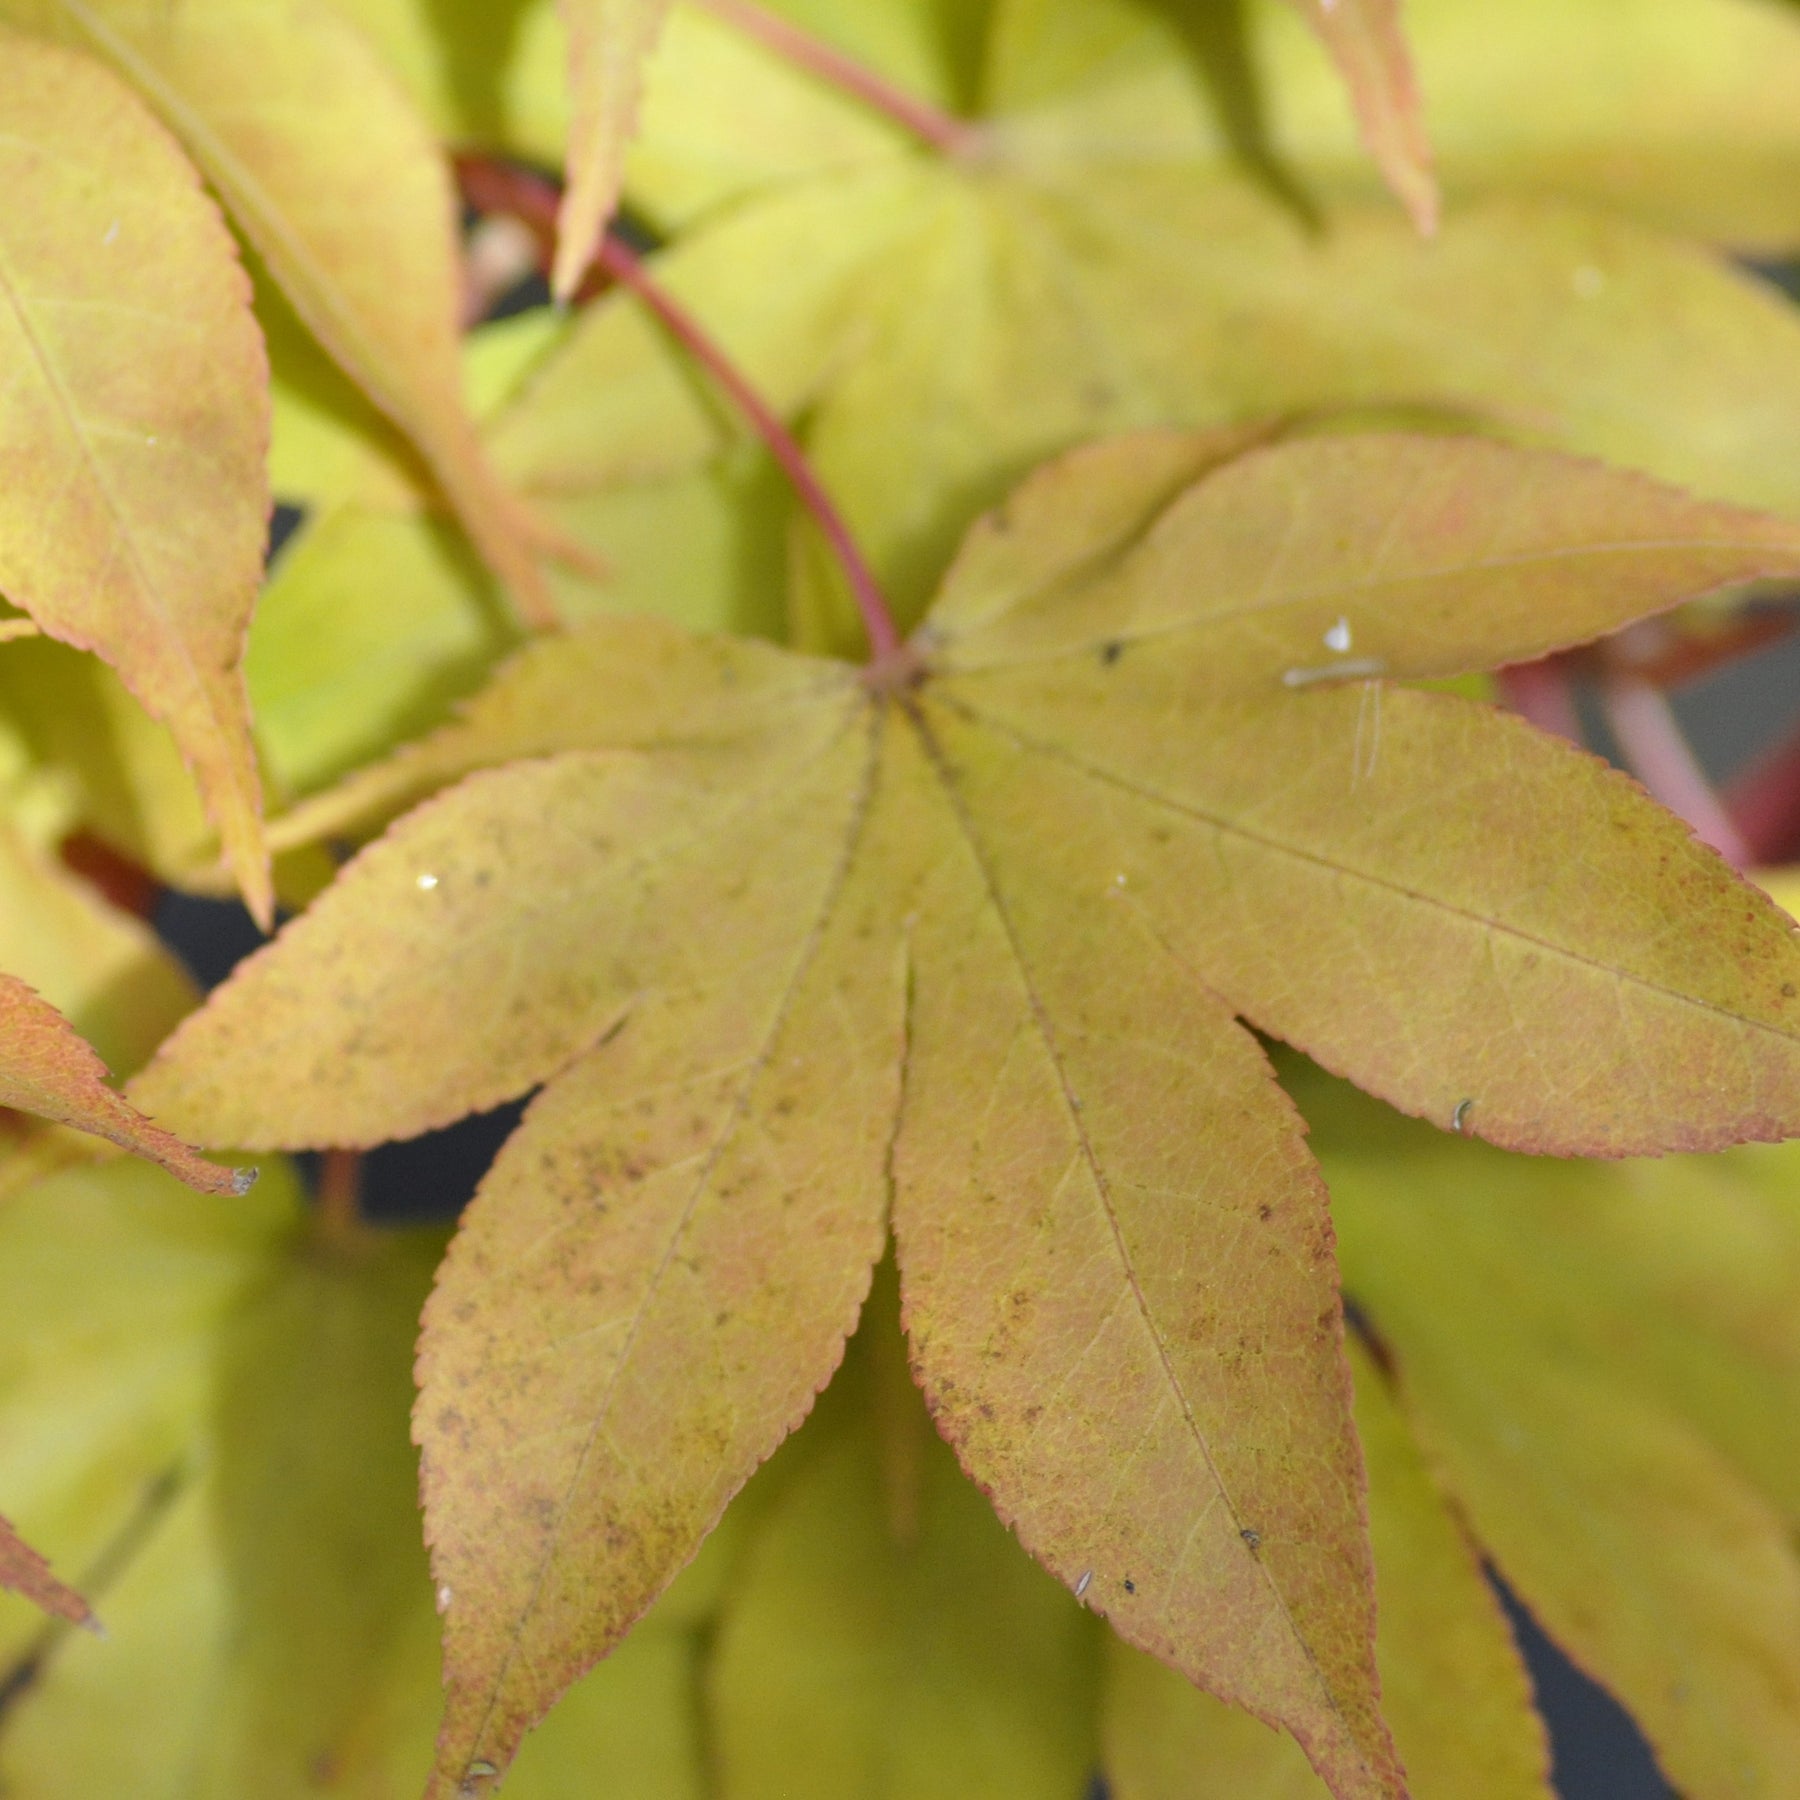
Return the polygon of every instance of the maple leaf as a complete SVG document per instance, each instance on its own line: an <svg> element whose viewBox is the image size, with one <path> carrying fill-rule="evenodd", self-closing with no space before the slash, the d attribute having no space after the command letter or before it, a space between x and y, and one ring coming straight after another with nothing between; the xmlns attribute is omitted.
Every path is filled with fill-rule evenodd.
<svg viewBox="0 0 1800 1800"><path fill-rule="evenodd" d="M268 502L266 365L249 306L249 288L229 235L184 157L135 97L108 72L67 51L6 32L0 46L0 109L7 121L0 171L14 200L0 229L0 388L5 388L9 478L0 501L0 589L54 637L107 658L149 710L166 723L195 775L249 905L267 921L273 908L241 653L260 574Z"/></svg>
<svg viewBox="0 0 1800 1800"><path fill-rule="evenodd" d="M1437 169L1451 200L1504 189L1558 194L1621 210L1650 223L1746 249L1781 255L1800 241L1793 175L1800 166L1800 125L1788 100L1800 75L1800 26L1790 6L1744 5L1738 0L1514 0L1500 29L1482 0L1406 0L1406 31L1431 109ZM1334 114L1336 94L1307 66L1294 32L1276 29L1259 42L1274 119L1270 134L1312 183L1339 195L1354 194L1369 187L1362 147Z"/></svg>
<svg viewBox="0 0 1800 1800"><path fill-rule="evenodd" d="M133 1091L209 1141L360 1144L419 1131L548 1082L483 1183L426 1308L418 1421L435 1574L456 1596L445 1618L449 1700L435 1792L483 1788L570 1679L621 1638L827 1381L885 1240L888 1169L912 1354L939 1426L1031 1550L1131 1640L1293 1733L1338 1794L1397 1793L1397 1770L1374 1704L1367 1572L1324 1191L1242 1013L1408 1108L1512 1144L1621 1152L1780 1133L1800 1118L1800 1059L1789 1019L1800 959L1786 920L1619 776L1501 714L1358 676L1427 677L1543 652L1694 592L1800 563L1796 531L1602 468L1470 440L1338 437L1231 455L1241 440L1153 433L1054 464L973 534L913 650L870 681L846 665L624 621L530 651L468 717L410 756L402 785L507 758L403 820L177 1032Z"/></svg>
<svg viewBox="0 0 1800 1800"><path fill-rule="evenodd" d="M0 19L96 51L133 83L185 144L319 341L412 440L478 546L530 617L549 618L528 523L490 470L458 392L455 203L443 156L393 80L358 33L317 0L188 0L174 9L153 0L2 0Z"/></svg>

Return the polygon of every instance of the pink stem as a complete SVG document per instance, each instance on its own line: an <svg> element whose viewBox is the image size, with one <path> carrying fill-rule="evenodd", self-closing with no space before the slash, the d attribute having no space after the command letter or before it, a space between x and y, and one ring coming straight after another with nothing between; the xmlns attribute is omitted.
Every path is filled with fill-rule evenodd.
<svg viewBox="0 0 1800 1800"><path fill-rule="evenodd" d="M706 10L762 43L788 61L875 108L945 154L966 153L983 140L979 129L896 87L837 48L749 0L699 0Z"/></svg>
<svg viewBox="0 0 1800 1800"><path fill-rule="evenodd" d="M1700 768L1664 694L1649 683L1632 676L1608 674L1599 689L1601 708L1627 762L1655 798L1686 821L1700 838L1739 868L1751 865L1752 852Z"/></svg>
<svg viewBox="0 0 1800 1800"><path fill-rule="evenodd" d="M596 263L614 279L637 295L731 398L772 453L831 546L848 579L877 664L890 661L900 653L900 637L878 583L831 498L787 427L700 325L650 275L638 257L614 236L604 238Z"/></svg>

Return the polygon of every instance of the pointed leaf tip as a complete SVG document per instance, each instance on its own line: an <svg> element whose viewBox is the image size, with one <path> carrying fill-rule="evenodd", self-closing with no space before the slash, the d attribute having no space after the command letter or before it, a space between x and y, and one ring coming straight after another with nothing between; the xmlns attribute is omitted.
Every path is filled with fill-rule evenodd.
<svg viewBox="0 0 1800 1800"><path fill-rule="evenodd" d="M0 390L8 395L9 475L0 499L0 590L50 636L103 657L172 736L193 773L252 913L272 916L272 893L242 663L245 632L260 582L269 498L266 457L270 429L267 362L235 244L190 163L134 93L107 70L71 50L6 33L0 57L0 181L9 197L0 240L8 280L0 297Z"/></svg>
<svg viewBox="0 0 1800 1800"><path fill-rule="evenodd" d="M636 128L643 64L655 43L669 8L669 0L558 0L569 40L569 74L572 108L564 199L559 212L557 249L552 275L552 292L559 304L570 301L593 259L606 226L617 206L627 145Z"/></svg>
<svg viewBox="0 0 1800 1800"><path fill-rule="evenodd" d="M1410 52L1401 27L1399 0L1290 0L1326 46L1349 89L1363 140L1390 188L1401 201L1422 236L1431 237L1437 230L1439 199L1431 145L1426 130Z"/></svg>
<svg viewBox="0 0 1800 1800"><path fill-rule="evenodd" d="M147 1119L105 1083L106 1070L98 1055L59 1012L16 976L0 975L0 1106L42 1117L103 1138L155 1162L192 1187L210 1193L241 1193L238 1183L244 1173L209 1162L187 1144Z"/></svg>
<svg viewBox="0 0 1800 1800"><path fill-rule="evenodd" d="M33 1602L45 1612L104 1635L85 1598L52 1575L47 1560L22 1539L7 1520L0 1517L0 1586Z"/></svg>

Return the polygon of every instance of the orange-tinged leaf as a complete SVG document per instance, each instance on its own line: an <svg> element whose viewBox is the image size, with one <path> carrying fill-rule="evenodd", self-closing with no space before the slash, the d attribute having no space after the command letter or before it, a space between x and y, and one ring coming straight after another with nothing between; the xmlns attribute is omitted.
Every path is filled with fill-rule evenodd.
<svg viewBox="0 0 1800 1800"><path fill-rule="evenodd" d="M261 569L267 510L268 375L245 276L228 233L185 158L127 88L83 56L7 32L0 42L0 178L10 199L0 229L0 463L0 590L52 635L112 662L142 704L168 725L197 779L247 901L265 920L273 907L241 655Z"/></svg>
<svg viewBox="0 0 1800 1800"><path fill-rule="evenodd" d="M626 148L635 127L645 61L668 13L670 0L558 0L568 36L572 104L567 159L567 182L558 220L558 242L551 286L558 299L569 300L590 264L618 200Z"/></svg>
<svg viewBox="0 0 1800 1800"><path fill-rule="evenodd" d="M1349 88L1364 141L1389 185L1422 233L1430 235L1437 226L1438 193L1433 161L1410 55L1400 23L1400 0L1290 0L1328 48Z"/></svg>
<svg viewBox="0 0 1800 1800"><path fill-rule="evenodd" d="M170 1133L154 1125L105 1084L105 1065L59 1013L16 977L0 973L0 1104L92 1133L157 1162L191 1186L205 1192L242 1194L254 1175L211 1164Z"/></svg>
<svg viewBox="0 0 1800 1800"><path fill-rule="evenodd" d="M550 614L526 519L489 467L462 401L457 346L458 274L453 190L441 155L397 84L356 31L314 0L21 0L2 0L0 12L100 51L141 91L185 143L318 340L417 446L470 535L528 615L542 622Z"/></svg>
<svg viewBox="0 0 1800 1800"><path fill-rule="evenodd" d="M947 708L928 708L907 785L917 796L904 832L924 869L905 889L915 970L905 1109L895 1157L895 1218L907 1328L918 1373L940 1428L1027 1546L1122 1634L1216 1693L1290 1730L1338 1796L1400 1794L1400 1770L1375 1705L1370 1579L1326 1200L1297 1121L1250 1034L1144 927L1127 897L1069 906L1069 870L1096 861L1080 814L1045 832L1046 814L995 795L976 767L993 752Z"/></svg>
<svg viewBox="0 0 1800 1800"><path fill-rule="evenodd" d="M1793 530L1555 456L1401 436L1254 448L1161 434L1105 444L1051 466L974 534L907 667L872 671L621 619L527 649L453 725L374 772L351 813L364 823L460 776L354 860L330 890L175 1033L134 1092L207 1141L302 1146L406 1135L547 1083L474 1203L429 1313L418 1424L440 1581L450 1589L451 1699L434 1792L482 1791L563 1686L620 1637L829 1374L877 1253L889 1174L915 1365L941 1427L1030 1549L1128 1638L1294 1735L1339 1798L1403 1791L1377 1703L1369 1565L1327 1206L1297 1118L1235 1014L1341 1056L1368 1085L1494 1137L1627 1149L1792 1129L1800 1122L1800 1041L1788 1017L1800 961L1790 926L1624 779L1510 718L1452 696L1360 681L1346 633L1365 629L1394 670L1423 675L1587 636L1708 585L1794 565ZM1351 680L1283 681L1303 653ZM902 972L907 1005L904 1100L896 1094Z"/></svg>
<svg viewBox="0 0 1800 1800"><path fill-rule="evenodd" d="M48 1562L23 1540L4 1518L0 1518L0 1587L22 1595L52 1615L77 1624L91 1623L93 1616L86 1600L51 1574Z"/></svg>
<svg viewBox="0 0 1800 1800"><path fill-rule="evenodd" d="M505 1768L523 1733L577 1674L612 1647L695 1551L733 1494L802 1417L838 1362L885 1238L885 1164L898 1097L903 972L898 954L864 954L882 909L879 868L856 858L858 825L839 816L824 835L776 834L753 861L733 859L657 899L621 950L639 964L640 992L616 1034L540 1096L486 1178L452 1248L425 1316L416 1421L434 1576L455 1595L445 1614L447 1705L434 1793L483 1792L482 1767ZM866 809L874 743L854 732L846 748L865 768L848 790L855 813ZM697 967L693 949L722 917L742 949Z"/></svg>

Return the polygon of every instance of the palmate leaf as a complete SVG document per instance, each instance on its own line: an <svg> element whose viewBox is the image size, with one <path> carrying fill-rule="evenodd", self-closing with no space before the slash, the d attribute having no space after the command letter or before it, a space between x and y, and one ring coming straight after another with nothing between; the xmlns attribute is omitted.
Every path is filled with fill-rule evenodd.
<svg viewBox="0 0 1800 1800"><path fill-rule="evenodd" d="M1382 1375L1365 1350L1353 1345L1357 1427L1368 1471L1371 1536L1375 1552L1379 1609L1377 1644L1384 1708L1403 1758L1412 1800L1450 1800L1473 1792L1486 1800L1549 1800L1549 1760L1543 1727L1532 1706L1529 1678L1464 1530L1437 1490ZM1321 1800L1325 1790L1293 1745L1245 1715L1227 1710L1150 1659L1114 1641L1109 1648L1103 1731L1107 1780L1118 1800L1188 1800L1196 1794L1228 1794L1235 1800Z"/></svg>
<svg viewBox="0 0 1800 1800"><path fill-rule="evenodd" d="M984 67L987 145L977 165L926 154L838 96L771 150L766 117L823 90L712 22L676 14L653 69L631 191L638 206L684 233L660 274L778 404L793 390L797 362L812 372L800 388L806 446L901 611L913 618L928 600L972 506L991 502L1030 463L1097 432L1161 423L1201 425L1334 407L1413 408L1599 456L1746 503L1800 513L1792 421L1800 410L1800 324L1780 297L1691 247L1554 202L1510 200L1452 213L1436 243L1423 247L1390 207L1344 210L1313 231L1254 182L1227 175L1196 134L1178 40L1150 38L1139 61L1167 87L1110 105L1107 57L1076 59L1059 75L1058 21L1090 26L1089 8L1037 8L995 33ZM596 308L495 433L495 456L533 499L593 492L608 479L601 374L616 369L620 332ZM808 566L793 609L799 643L842 650L856 641L846 600ZM1671 321L1680 320L1683 354L1669 355Z"/></svg>
<svg viewBox="0 0 1800 1800"><path fill-rule="evenodd" d="M1456 699L1318 674L1444 674L1594 634L1699 589L1797 566L1800 533L1568 459L1435 439L1319 439L1229 457L1234 441L1162 434L1101 446L1049 469L974 534L902 678L638 621L532 649L458 725L418 751L437 779L498 761L401 822L175 1035L135 1092L210 1142L356 1144L418 1131L547 1082L466 1215L427 1312L418 1423L434 1570L445 1587L449 1706L434 1793L484 1787L566 1683L620 1639L830 1377L882 1246L889 1176L914 1364L940 1426L1031 1551L1133 1641L1292 1733L1340 1796L1399 1792L1374 1693L1368 1572L1325 1196L1290 1109L1235 1010L1340 1062L1365 1086L1504 1142L1624 1152L1780 1133L1800 1123L1799 951L1786 920L1619 776L1510 720Z"/></svg>
<svg viewBox="0 0 1800 1800"><path fill-rule="evenodd" d="M273 908L241 654L259 577L269 496L263 462L268 436L267 367L249 308L249 287L227 230L180 151L124 85L80 55L6 32L0 46L0 173L12 198L0 229L0 388L5 389L4 452L10 473L0 500L0 590L54 637L105 657L148 710L165 722L195 776L249 905L266 919Z"/></svg>
<svg viewBox="0 0 1800 1800"><path fill-rule="evenodd" d="M0 18L80 46L111 61L181 137L314 335L414 443L484 556L526 608L546 608L528 524L487 463L458 391L456 339L458 300L454 199L442 156L399 89L362 38L320 0L197 0L172 9L156 0L2 0Z"/></svg>

